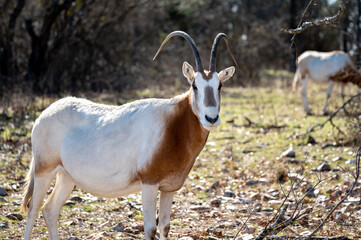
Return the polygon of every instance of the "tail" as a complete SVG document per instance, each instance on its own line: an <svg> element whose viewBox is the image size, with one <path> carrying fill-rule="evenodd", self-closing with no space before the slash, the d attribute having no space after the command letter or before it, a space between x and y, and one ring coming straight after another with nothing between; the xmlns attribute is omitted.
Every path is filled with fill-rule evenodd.
<svg viewBox="0 0 361 240"><path fill-rule="evenodd" d="M292 88L293 92L295 92L297 88L297 84L300 76L300 72L299 69L297 69L295 74L294 76L293 85L292 83Z"/></svg>
<svg viewBox="0 0 361 240"><path fill-rule="evenodd" d="M34 187L34 168L35 162L33 158L32 160L29 171L27 176L26 181L27 182L25 188L24 197L22 201L21 206L22 211L27 212L29 209L31 200L33 195Z"/></svg>

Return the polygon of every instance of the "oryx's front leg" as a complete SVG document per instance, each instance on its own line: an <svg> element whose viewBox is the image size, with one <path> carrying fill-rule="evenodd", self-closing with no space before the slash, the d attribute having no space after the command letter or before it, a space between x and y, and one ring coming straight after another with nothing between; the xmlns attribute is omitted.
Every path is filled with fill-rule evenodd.
<svg viewBox="0 0 361 240"><path fill-rule="evenodd" d="M170 218L172 202L174 194L174 192L161 192L160 196L159 223L160 236L160 240L166 240L170 229Z"/></svg>
<svg viewBox="0 0 361 240"><path fill-rule="evenodd" d="M145 184L141 186L142 190L142 197L143 213L144 225L145 239L148 240L153 240L155 239L156 231L156 206L158 189L158 185L149 185Z"/></svg>
<svg viewBox="0 0 361 240"><path fill-rule="evenodd" d="M327 115L327 106L328 98L330 97L334 84L333 80L332 82L331 80L329 83L327 92L325 102L323 108L323 114L326 115Z"/></svg>

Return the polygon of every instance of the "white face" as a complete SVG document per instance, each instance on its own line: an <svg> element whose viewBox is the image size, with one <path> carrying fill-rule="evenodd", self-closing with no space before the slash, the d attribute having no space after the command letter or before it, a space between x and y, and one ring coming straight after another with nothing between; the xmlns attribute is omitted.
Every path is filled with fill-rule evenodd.
<svg viewBox="0 0 361 240"><path fill-rule="evenodd" d="M234 71L234 67L227 68L219 73L214 72L212 73L206 73L194 72L193 68L189 64L185 62L183 65L183 73L186 77L191 85L192 103L192 108L195 115L199 118L200 122L204 128L210 131L216 128L221 122L219 115L221 98L221 93L222 83L228 79L233 75Z"/></svg>
<svg viewBox="0 0 361 240"><path fill-rule="evenodd" d="M222 84L218 77L217 73L210 73L210 79L208 79L199 72L196 72L195 79L192 84L192 102L193 110L198 117L201 123L204 128L210 131L214 129L219 125L221 121L219 116L220 104L221 96L220 95Z"/></svg>

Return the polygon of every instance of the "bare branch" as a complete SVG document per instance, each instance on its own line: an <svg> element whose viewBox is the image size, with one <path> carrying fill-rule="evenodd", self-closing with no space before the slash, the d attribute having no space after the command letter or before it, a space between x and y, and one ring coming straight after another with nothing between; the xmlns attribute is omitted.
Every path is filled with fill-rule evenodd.
<svg viewBox="0 0 361 240"><path fill-rule="evenodd" d="M249 214L247 218L240 228L236 235L234 236L233 240L235 240L241 231L246 225L249 220L254 213L255 212L255 208L253 208L251 212Z"/></svg>
<svg viewBox="0 0 361 240"><path fill-rule="evenodd" d="M342 236L340 237L312 237L309 239L307 238L309 237L292 236L271 236L267 237L267 240L301 240L334 240L351 240L350 238Z"/></svg>
<svg viewBox="0 0 361 240"><path fill-rule="evenodd" d="M282 214L280 213L289 197L291 193L292 189L292 188L289 190L287 194L285 192L281 184L279 184L282 192L285 198L284 199L280 206L277 210L278 211L274 214L273 218L270 219L265 226L265 229L267 229L270 223L276 219L278 219L278 215L279 216Z"/></svg>
<svg viewBox="0 0 361 240"><path fill-rule="evenodd" d="M322 228L325 223L332 214L346 199L352 192L355 187L357 184L359 178L360 170L360 165L361 151L361 147L359 147L357 152L356 159L356 164L355 162L356 168L356 173L355 177L352 173L352 176L354 176L354 182L351 188L345 195L340 202L337 203L334 207L328 214L325 218L319 225L308 237L308 239L311 239L312 236Z"/></svg>
<svg viewBox="0 0 361 240"><path fill-rule="evenodd" d="M330 176L322 178L321 173L319 176L316 172L315 174L318 180L316 184L301 197L298 201L296 197L295 206L290 217L287 219L283 218L289 206L285 204L287 200L289 200L291 193L297 196L294 192L300 184L295 184L292 180L290 189L284 199L283 202L271 220L269 220L264 229L254 240L261 240L271 235L275 235L280 232L283 231L297 221L306 215L313 213L313 208L302 209L304 206L304 201L305 197L319 185L332 177ZM342 203L344 198L340 203L336 204L332 211L332 212ZM324 220L325 222L332 213L328 213L330 214ZM361 147L359 148L358 155L361 151ZM348 196L353 189L352 187L348 194ZM269 224L274 221L272 225ZM311 235L306 237L313 237ZM304 178L302 178L301 181L302 182ZM282 191L283 191L282 185L281 187ZM306 174L309 175L309 172ZM359 159L360 157L356 157ZM358 176L358 172L356 175ZM316 228L315 233L317 229Z"/></svg>
<svg viewBox="0 0 361 240"><path fill-rule="evenodd" d="M273 227L275 228L284 217L285 214L288 208L288 205L284 205L286 206L283 206L281 213L279 215L275 221L275 222L272 227Z"/></svg>
<svg viewBox="0 0 361 240"><path fill-rule="evenodd" d="M331 17L327 17L322 19L318 19L310 22L303 22L302 25L295 29L281 29L281 33L282 32L290 34L296 34L294 35L301 33L307 29L311 27L324 26L337 22L341 19L344 14L348 0L342 0L339 7L337 14Z"/></svg>
<svg viewBox="0 0 361 240"><path fill-rule="evenodd" d="M343 170L343 171L348 173L349 174L354 178L356 178L356 176L349 170L344 168L338 164L335 165L337 166Z"/></svg>
<svg viewBox="0 0 361 240"><path fill-rule="evenodd" d="M331 114L329 116L326 120L322 123L317 124L308 129L305 133L297 136L297 138L301 137L304 138L310 133L315 131L317 129L321 129L329 122L335 127L335 125L332 121L333 117L334 117L343 109L345 109L346 105L348 105L355 99L359 97L361 97L361 92L356 94L351 97L346 101L338 108ZM339 131L345 135L338 127L336 127Z"/></svg>

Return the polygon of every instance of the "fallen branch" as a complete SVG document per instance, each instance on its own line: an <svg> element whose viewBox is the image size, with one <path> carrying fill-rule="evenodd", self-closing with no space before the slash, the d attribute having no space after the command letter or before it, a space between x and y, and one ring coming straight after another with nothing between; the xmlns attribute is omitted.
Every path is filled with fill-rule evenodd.
<svg viewBox="0 0 361 240"><path fill-rule="evenodd" d="M308 129L304 134L298 135L297 134L297 138L301 137L304 138L310 133L315 131L317 129L322 129L329 121L333 127L337 128L339 132L343 133L345 135L342 130L335 125L332 120L334 116L335 116L343 109L345 109L345 106L350 104L354 99L361 97L361 92L360 92L351 97L338 108L331 114L329 116L324 122L320 123L317 124Z"/></svg>
<svg viewBox="0 0 361 240"><path fill-rule="evenodd" d="M265 239L270 240L289 240L293 239L298 240L307 240L305 239L314 240L351 240L350 238L344 237L343 236L339 237L314 237L308 238L308 237L290 236L270 236Z"/></svg>
<svg viewBox="0 0 361 240"><path fill-rule="evenodd" d="M350 171L349 174L354 178L354 182L351 188L345 195L340 202L338 202L335 206L328 214L325 218L313 232L309 235L307 239L311 239L311 237L321 229L325 223L336 209L341 205L352 192L355 187L357 184L359 178L360 170L360 165L361 151L361 147L359 147L356 156L356 164L355 162L356 168L356 173L354 174L353 175Z"/></svg>
<svg viewBox="0 0 361 240"><path fill-rule="evenodd" d="M318 212L319 210L313 211L313 207L310 207L303 209L305 197L312 191L320 184L331 177L321 178L321 172L319 176L316 174L318 181L315 185L304 194L303 197L297 200L295 192L298 188L300 184L309 173L307 173L305 177L300 180L298 184L294 184L292 181L290 189L287 193L284 193L285 197L281 205L278 209L276 213L271 220L269 220L264 229L254 240L271 239L286 239L303 239L307 240L318 239L336 239L338 240L349 239L344 237L335 237L331 238L327 237L313 237L324 225L337 208L342 204L353 191L358 181L360 169L361 147L359 147L356 157L356 167L355 174L349 171L345 171L349 174L354 178L354 182L351 188L345 195L327 214L327 215L312 233L307 236L298 236L294 237L286 236L274 236L305 216ZM285 217L287 209L289 206L286 202L290 196L292 192L295 197L295 205L291 216L286 219ZM275 222L272 224L270 223Z"/></svg>
<svg viewBox="0 0 361 240"><path fill-rule="evenodd" d="M264 124L266 125L262 124L256 123L250 119L246 116L244 116L244 118L247 122L248 123L243 125L244 127L257 128L261 128L265 130L276 129L280 129L285 128L288 126L286 125L269 124L271 125Z"/></svg>
<svg viewBox="0 0 361 240"><path fill-rule="evenodd" d="M302 210L302 205L303 207L305 197L312 191L320 184L324 181L328 179L328 178L323 179L319 178L318 182L310 189L306 192L300 200L296 200L295 204L295 208L292 213L291 217L285 220L284 216L287 210L288 206L286 202L289 198L290 194L294 192L299 186L300 184L308 174L297 183L295 188L293 183L291 183L291 187L287 194L285 194L285 198L282 203L277 212L274 216L266 225L264 229L254 240L261 240L265 238L270 235L275 235L282 231L306 215L312 213L312 208L307 208ZM274 224L270 225L270 223L275 220Z"/></svg>
<svg viewBox="0 0 361 240"><path fill-rule="evenodd" d="M235 240L241 231L242 230L243 230L249 220L255 211L255 208L253 208L251 212L249 214L247 218L242 225L235 236L234 235L233 240Z"/></svg>

